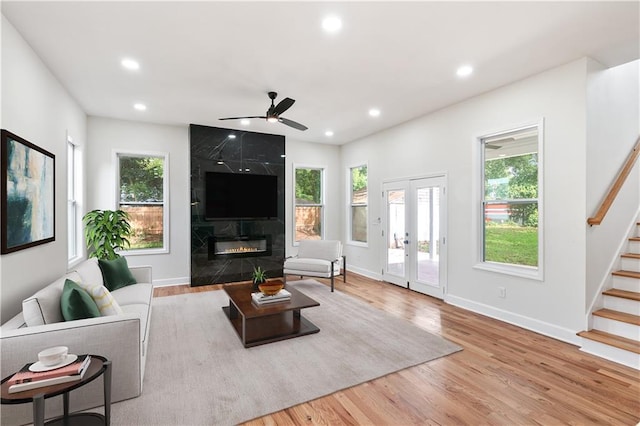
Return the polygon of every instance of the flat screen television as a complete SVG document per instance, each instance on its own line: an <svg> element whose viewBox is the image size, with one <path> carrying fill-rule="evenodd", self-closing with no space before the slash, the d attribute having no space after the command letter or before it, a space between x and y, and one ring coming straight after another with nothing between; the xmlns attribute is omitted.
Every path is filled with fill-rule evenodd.
<svg viewBox="0 0 640 426"><path fill-rule="evenodd" d="M278 180L276 175L261 175L238 173L206 172L205 179L205 218L210 220L219 219L268 219L277 218L278 212Z"/></svg>

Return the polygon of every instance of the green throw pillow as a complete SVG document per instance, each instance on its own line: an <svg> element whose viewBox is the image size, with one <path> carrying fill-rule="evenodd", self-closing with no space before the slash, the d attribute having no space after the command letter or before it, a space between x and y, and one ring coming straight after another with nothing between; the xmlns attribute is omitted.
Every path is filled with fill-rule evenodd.
<svg viewBox="0 0 640 426"><path fill-rule="evenodd" d="M119 257L113 260L99 260L99 265L102 272L105 287L110 291L112 291L132 284L136 284L136 281L128 267L127 261L125 257Z"/></svg>
<svg viewBox="0 0 640 426"><path fill-rule="evenodd" d="M64 285L60 304L63 317L67 321L89 318L100 317L101 315L99 309L91 296L74 281L67 279Z"/></svg>

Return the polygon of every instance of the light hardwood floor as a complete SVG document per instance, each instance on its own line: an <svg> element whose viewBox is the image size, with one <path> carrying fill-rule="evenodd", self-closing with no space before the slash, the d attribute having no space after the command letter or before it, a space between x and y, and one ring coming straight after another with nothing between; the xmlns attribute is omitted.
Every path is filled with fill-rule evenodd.
<svg viewBox="0 0 640 426"><path fill-rule="evenodd" d="M245 425L348 425L356 424L391 425L423 424L446 425L558 425L562 424L583 425L599 424L616 425L636 425L640 420L640 372L581 352L577 347L480 315L447 304L439 300L386 283L379 282L351 273L346 284L336 279L336 289L360 298L375 307L407 320L428 331L448 339L465 348L461 352L414 367L251 421ZM182 293L218 290L220 285L197 287L181 286L156 288L156 297Z"/></svg>

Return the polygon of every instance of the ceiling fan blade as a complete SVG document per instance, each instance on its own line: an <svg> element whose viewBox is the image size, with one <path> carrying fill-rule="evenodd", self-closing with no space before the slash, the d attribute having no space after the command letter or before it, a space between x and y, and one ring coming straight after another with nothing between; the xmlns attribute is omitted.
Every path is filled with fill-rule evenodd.
<svg viewBox="0 0 640 426"><path fill-rule="evenodd" d="M281 114L291 107L295 102L295 100L287 97L288 98L283 99L273 110L273 114L275 115L279 115Z"/></svg>
<svg viewBox="0 0 640 426"><path fill-rule="evenodd" d="M279 122L299 130L304 131L308 129L307 127L303 125L292 120L287 119L282 117L279 117Z"/></svg>
<svg viewBox="0 0 640 426"><path fill-rule="evenodd" d="M268 117L262 116L245 116L243 117L235 117L219 118L219 120L227 120L244 119L249 119L258 118L265 119Z"/></svg>

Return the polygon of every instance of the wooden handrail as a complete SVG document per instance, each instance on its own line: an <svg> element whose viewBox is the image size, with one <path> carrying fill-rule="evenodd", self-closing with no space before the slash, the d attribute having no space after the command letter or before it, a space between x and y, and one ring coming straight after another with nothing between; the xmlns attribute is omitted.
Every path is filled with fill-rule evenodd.
<svg viewBox="0 0 640 426"><path fill-rule="evenodd" d="M619 172L617 177L600 206L595 215L587 219L587 223L590 225L598 225L601 223L631 171L640 153L640 138L639 136L623 167Z"/></svg>

